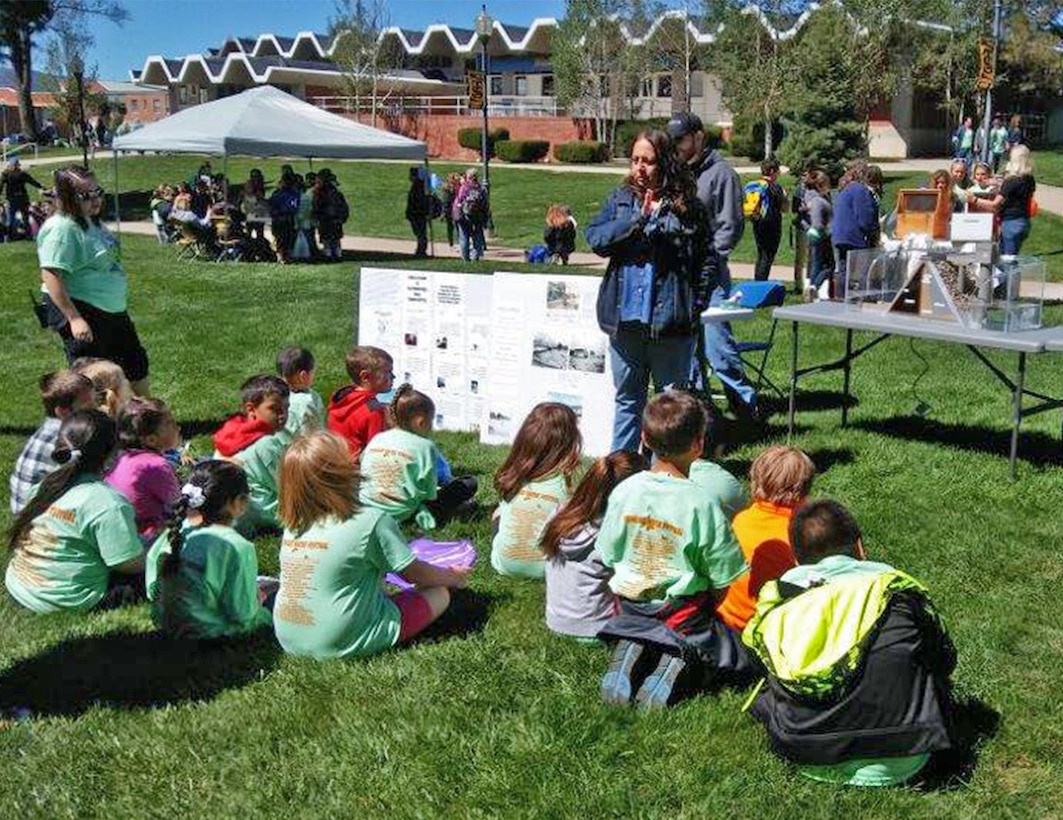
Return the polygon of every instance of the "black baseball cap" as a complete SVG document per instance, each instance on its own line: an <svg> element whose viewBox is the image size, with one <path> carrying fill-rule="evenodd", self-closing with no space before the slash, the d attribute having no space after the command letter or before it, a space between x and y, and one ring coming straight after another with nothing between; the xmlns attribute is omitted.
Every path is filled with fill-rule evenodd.
<svg viewBox="0 0 1063 820"><path fill-rule="evenodd" d="M683 112L672 117L672 119L667 123L666 130L668 134L673 140L677 140L689 134L692 134L703 130L703 123L697 115L689 112Z"/></svg>

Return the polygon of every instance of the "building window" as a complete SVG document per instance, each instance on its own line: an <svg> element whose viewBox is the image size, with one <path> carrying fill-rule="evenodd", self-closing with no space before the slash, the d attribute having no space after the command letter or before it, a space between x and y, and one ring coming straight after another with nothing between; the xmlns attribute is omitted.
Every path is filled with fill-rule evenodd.
<svg viewBox="0 0 1063 820"><path fill-rule="evenodd" d="M650 97L654 96L653 91L654 90L655 78L651 77L647 77L642 79L641 86L641 90L639 96L644 97Z"/></svg>
<svg viewBox="0 0 1063 820"><path fill-rule="evenodd" d="M518 96L527 96L527 76L515 76L515 94Z"/></svg>
<svg viewBox="0 0 1063 820"><path fill-rule="evenodd" d="M130 104L131 110L135 112L139 110L139 100L135 99L132 99Z"/></svg>
<svg viewBox="0 0 1063 820"><path fill-rule="evenodd" d="M152 108L154 112L161 112L161 100L155 98L152 102Z"/></svg>
<svg viewBox="0 0 1063 820"><path fill-rule="evenodd" d="M657 78L656 96L660 98L672 98L672 78L668 75L662 75Z"/></svg>
<svg viewBox="0 0 1063 820"><path fill-rule="evenodd" d="M205 103L209 101L208 91L209 90L205 87L199 89L198 99L199 103Z"/></svg>
<svg viewBox="0 0 1063 820"><path fill-rule="evenodd" d="M499 75L492 75L490 78L490 96L501 96L503 93L503 78Z"/></svg>
<svg viewBox="0 0 1063 820"><path fill-rule="evenodd" d="M184 105L188 104L188 87L182 84L178 86L178 96L179 104Z"/></svg>
<svg viewBox="0 0 1063 820"><path fill-rule="evenodd" d="M545 97L549 97L554 96L555 92L554 75L543 75L542 78L541 94Z"/></svg>

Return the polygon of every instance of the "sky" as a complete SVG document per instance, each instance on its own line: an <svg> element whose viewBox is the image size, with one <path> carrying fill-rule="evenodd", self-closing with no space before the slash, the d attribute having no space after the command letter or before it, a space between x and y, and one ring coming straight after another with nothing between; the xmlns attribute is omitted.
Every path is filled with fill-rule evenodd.
<svg viewBox="0 0 1063 820"><path fill-rule="evenodd" d="M178 58L219 46L230 36L256 36L263 33L293 36L300 31L325 32L335 7L333 0L123 0L132 18L121 27L99 20L89 23L96 42L86 63L96 63L100 79L128 80L130 68L141 68L147 56L156 55ZM391 25L420 30L436 22L471 28L483 0L385 0ZM488 3L488 11L496 20L517 25L527 25L538 17L563 17L565 0L495 0Z"/></svg>

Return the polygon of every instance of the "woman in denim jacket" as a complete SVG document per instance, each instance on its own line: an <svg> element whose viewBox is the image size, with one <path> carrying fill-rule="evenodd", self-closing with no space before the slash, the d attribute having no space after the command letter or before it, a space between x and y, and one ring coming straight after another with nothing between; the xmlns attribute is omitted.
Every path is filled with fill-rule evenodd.
<svg viewBox="0 0 1063 820"><path fill-rule="evenodd" d="M701 312L708 303L710 264L705 217L688 170L676 161L671 140L664 131L653 130L640 133L633 144L630 171L623 185L610 194L599 214L589 224L584 234L593 251L610 260L598 294L597 314L600 327L609 336L611 368L616 391L612 450L638 451L641 438L641 417L646 402L650 376L658 390L690 379Z"/></svg>

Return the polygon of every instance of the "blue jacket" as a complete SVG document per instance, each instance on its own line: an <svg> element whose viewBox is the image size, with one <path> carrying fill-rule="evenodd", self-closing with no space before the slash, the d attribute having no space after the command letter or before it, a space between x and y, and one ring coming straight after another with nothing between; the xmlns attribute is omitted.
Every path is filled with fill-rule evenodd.
<svg viewBox="0 0 1063 820"><path fill-rule="evenodd" d="M298 210L300 198L300 192L294 188L279 188L269 197L269 205L271 217L275 219L281 219L294 216Z"/></svg>
<svg viewBox="0 0 1063 820"><path fill-rule="evenodd" d="M834 245L858 249L872 247L877 244L879 236L878 205L877 201L866 185L858 182L851 182L836 195L833 206L832 239Z"/></svg>
<svg viewBox="0 0 1063 820"><path fill-rule="evenodd" d="M705 218L698 200L692 200L682 217L665 206L657 217L643 217L639 196L626 185L610 193L601 211L587 226L585 235L592 251L610 260L598 294L597 315L600 327L609 336L615 335L619 326L624 275L640 275L642 266L649 261L653 266L653 289L649 329L650 336L691 334L698 325L701 311L708 305L709 252Z"/></svg>

